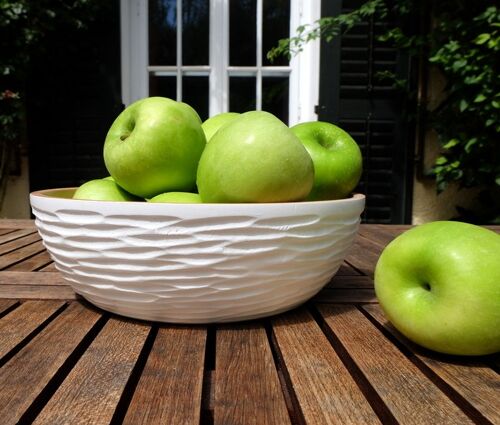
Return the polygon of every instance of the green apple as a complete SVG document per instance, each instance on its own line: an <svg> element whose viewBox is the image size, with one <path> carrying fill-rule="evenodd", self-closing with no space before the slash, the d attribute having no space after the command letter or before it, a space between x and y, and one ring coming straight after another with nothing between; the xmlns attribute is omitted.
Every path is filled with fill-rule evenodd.
<svg viewBox="0 0 500 425"><path fill-rule="evenodd" d="M148 202L157 203L202 203L201 198L199 194L186 192L168 192L161 194L157 195L149 200Z"/></svg>
<svg viewBox="0 0 500 425"><path fill-rule="evenodd" d="M190 191L195 188L197 164L206 143L199 116L189 105L166 98L152 97L139 100L128 107L117 117L108 132L104 146L104 159L107 170L119 185L132 194L145 198L150 198L158 194L171 191Z"/></svg>
<svg viewBox="0 0 500 425"><path fill-rule="evenodd" d="M114 201L141 201L143 200L127 192L119 186L114 181L107 179L96 179L87 182L80 186L75 192L72 199L89 200Z"/></svg>
<svg viewBox="0 0 500 425"><path fill-rule="evenodd" d="M385 248L378 261L375 272L375 291L381 306L390 322L407 338L429 349L444 353L462 355L483 355L500 351L500 235L481 227L460 222L438 221L418 226L400 235Z"/></svg>
<svg viewBox="0 0 500 425"><path fill-rule="evenodd" d="M202 127L205 134L207 143L208 143L216 132L223 126L232 121L240 115L239 113L229 112L224 112L226 113L221 113L209 118L202 123Z"/></svg>
<svg viewBox="0 0 500 425"><path fill-rule="evenodd" d="M251 111L242 114L231 122L220 128L207 145L200 159L197 177L198 190L203 202L214 203L277 202L296 201L304 199L308 194L313 184L314 170L310 156L297 138L286 125L273 115L262 111Z"/></svg>
<svg viewBox="0 0 500 425"><path fill-rule="evenodd" d="M340 128L331 123L319 122L307 122L295 125L290 129L299 138L311 156L314 165L315 173L314 186L307 200L342 199L348 197L359 182L362 172L362 155L359 147L349 134Z"/></svg>

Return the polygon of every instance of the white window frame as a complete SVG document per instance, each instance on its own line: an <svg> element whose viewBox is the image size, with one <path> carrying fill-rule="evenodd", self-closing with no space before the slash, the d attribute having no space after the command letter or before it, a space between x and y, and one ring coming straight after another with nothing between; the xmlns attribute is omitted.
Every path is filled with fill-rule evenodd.
<svg viewBox="0 0 500 425"><path fill-rule="evenodd" d="M320 56L319 41L308 42L301 53L293 57L288 66L262 66L262 20L263 0L257 0L257 20L256 67L229 66L229 0L210 0L209 66L182 66L182 12L177 14L177 66L150 66L148 54L148 0L120 0L121 14L121 47L122 101L126 105L149 95L149 75L166 76L177 76L176 90L177 100L182 100L182 76L209 76L209 116L224 112L229 110L229 76L256 76L256 109L260 110L262 106L262 78L269 76L289 76L289 126L301 122L318 120L315 109L319 99L319 66ZM321 0L291 0L290 9L290 36L295 35L295 29L300 25L310 24L320 18L321 8ZM177 0L177 7L181 12L182 0Z"/></svg>

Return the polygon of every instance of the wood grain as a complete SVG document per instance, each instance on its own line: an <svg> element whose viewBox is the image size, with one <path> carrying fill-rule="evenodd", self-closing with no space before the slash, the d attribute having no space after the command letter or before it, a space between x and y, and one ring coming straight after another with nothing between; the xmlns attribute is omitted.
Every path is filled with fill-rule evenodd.
<svg viewBox="0 0 500 425"><path fill-rule="evenodd" d="M6 268L6 270L13 271L23 271L27 272L36 270L47 265L53 261L50 256L46 250L45 250L29 258L22 260L16 264L10 266Z"/></svg>
<svg viewBox="0 0 500 425"><path fill-rule="evenodd" d="M367 276L358 275L354 276L335 276L326 286L326 288L335 289L358 289L362 288L369 289L374 289L374 284L373 279Z"/></svg>
<svg viewBox="0 0 500 425"><path fill-rule="evenodd" d="M14 230L10 229L8 233L2 234L0 237L0 244L3 244L10 241L13 241L27 235L34 234L36 233L36 231L32 229L22 229ZM1 224L1 219L0 222Z"/></svg>
<svg viewBox="0 0 500 425"><path fill-rule="evenodd" d="M160 328L157 335L124 420L124 424L174 424L178 425L199 424L200 418L204 364L207 330L202 327L194 327L171 326Z"/></svg>
<svg viewBox="0 0 500 425"><path fill-rule="evenodd" d="M41 268L39 271L46 272L54 272L58 271L56 267L54 262L51 263Z"/></svg>
<svg viewBox="0 0 500 425"><path fill-rule="evenodd" d="M17 300L14 300L0 299L0 314L4 313L7 310L16 304L17 304Z"/></svg>
<svg viewBox="0 0 500 425"><path fill-rule="evenodd" d="M348 264L344 262L340 267L335 276L353 276L360 275L360 272L358 271Z"/></svg>
<svg viewBox="0 0 500 425"><path fill-rule="evenodd" d="M323 305L318 308L326 323L345 347L351 357L390 410L392 414L400 423L415 424L437 423L442 424L463 424L472 423L468 417L445 395L409 360L369 322L363 314L353 306Z"/></svg>
<svg viewBox="0 0 500 425"><path fill-rule="evenodd" d="M312 300L313 302L330 303L345 303L349 304L366 303L376 303L377 301L374 290L372 289L362 288L346 289L326 288L319 292Z"/></svg>
<svg viewBox="0 0 500 425"><path fill-rule="evenodd" d="M31 232L25 236L23 236L14 240L4 243L0 247L0 254L3 258L4 254L8 253L15 250L39 241L41 240L39 234Z"/></svg>
<svg viewBox="0 0 500 425"><path fill-rule="evenodd" d="M304 418L307 424L350 424L354 425L379 423L378 418L365 398L354 380L311 315L302 309L278 317L273 322L273 331L281 360L284 364L294 390Z"/></svg>
<svg viewBox="0 0 500 425"><path fill-rule="evenodd" d="M44 273L36 272L10 271L2 271L0 274L0 284L5 285L29 285L52 286L69 286L69 284L60 272L48 272Z"/></svg>
<svg viewBox="0 0 500 425"><path fill-rule="evenodd" d="M376 244L383 248L387 246L387 244L394 240L395 237L402 232L399 230L396 232L388 232L387 229L388 226L383 225L371 224L360 226L359 230L359 234L363 237Z"/></svg>
<svg viewBox="0 0 500 425"><path fill-rule="evenodd" d="M134 367L150 330L148 325L117 318L109 320L33 423L50 425L57 424L93 424L97 425L110 423L122 393Z"/></svg>
<svg viewBox="0 0 500 425"><path fill-rule="evenodd" d="M26 299L55 300L76 300L78 297L71 287L59 285L49 285L41 286L36 284L30 285L17 284L13 285L7 284L0 284L0 298L9 299Z"/></svg>
<svg viewBox="0 0 500 425"><path fill-rule="evenodd" d="M36 230L35 224L34 220L30 219L1 219L0 222L0 228L4 229L25 229Z"/></svg>
<svg viewBox="0 0 500 425"><path fill-rule="evenodd" d="M345 261L356 268L364 275L373 277L375 266L382 251L382 247L379 245L359 235L358 235L353 246L351 248L345 258Z"/></svg>
<svg viewBox="0 0 500 425"><path fill-rule="evenodd" d="M216 341L216 355L214 417L214 424L252 425L271 424L290 424L290 420L274 363L271 350L265 329L259 324L243 324L239 326L224 326L217 330Z"/></svg>
<svg viewBox="0 0 500 425"><path fill-rule="evenodd" d="M65 304L60 301L49 301L45 302L37 301L28 301L23 303L17 308L5 317L0 320L0 359L28 336L32 332L59 309Z"/></svg>
<svg viewBox="0 0 500 425"><path fill-rule="evenodd" d="M0 415L3 425L8 425L17 423L23 414L61 367L85 336L96 323L101 315L75 302L71 304L53 321L28 344L22 349L0 369Z"/></svg>
<svg viewBox="0 0 500 425"><path fill-rule="evenodd" d="M45 251L45 247L44 247L42 242L40 241L34 243L15 250L4 255L0 256L0 269L4 269L29 257L38 253Z"/></svg>
<svg viewBox="0 0 500 425"><path fill-rule="evenodd" d="M500 379L499 374L483 363L484 358L471 357L461 358L432 353L411 343L386 321L380 306L375 305L363 307L366 311L400 341L413 351L417 357L476 408L481 414L493 423L500 423L500 410L499 406L500 394Z"/></svg>

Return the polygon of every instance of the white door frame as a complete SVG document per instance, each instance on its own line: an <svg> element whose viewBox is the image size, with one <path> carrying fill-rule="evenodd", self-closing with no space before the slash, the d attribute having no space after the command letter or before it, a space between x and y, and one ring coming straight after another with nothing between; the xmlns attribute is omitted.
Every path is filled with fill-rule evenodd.
<svg viewBox="0 0 500 425"><path fill-rule="evenodd" d="M257 0L257 67L239 67L229 66L229 0L210 0L210 43L209 66L183 66L180 62L182 55L181 14L177 14L177 66L149 66L148 47L148 0L120 0L122 97L122 101L126 105L149 95L149 74L177 76L177 99L182 100L182 86L180 76L185 75L209 75L209 116L228 111L229 105L229 75L252 75L257 77L256 94L256 110L261 108L261 81L263 76L289 76L289 126L301 122L318 120L315 110L319 97L319 65L320 55L319 41L310 42L305 45L302 52L292 58L289 66L262 66L262 10L263 0ZM321 0L291 0L290 9L290 36L295 35L295 29L300 25L310 24L320 18L321 10ZM180 5L183 1L177 0Z"/></svg>

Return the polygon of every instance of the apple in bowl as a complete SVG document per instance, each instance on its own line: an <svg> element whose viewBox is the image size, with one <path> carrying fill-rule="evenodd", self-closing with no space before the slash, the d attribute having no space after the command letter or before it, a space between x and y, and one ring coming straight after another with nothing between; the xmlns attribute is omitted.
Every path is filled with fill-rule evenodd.
<svg viewBox="0 0 500 425"><path fill-rule="evenodd" d="M206 143L205 135L201 126L201 120L195 110L187 104L162 97L152 97L139 100L127 107L115 120L111 126L106 137L103 151L104 161L107 169L117 184L131 194L144 198L150 198L165 192L184 191L188 192L195 189L197 165Z"/></svg>

